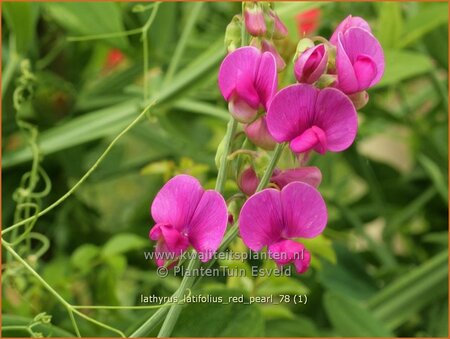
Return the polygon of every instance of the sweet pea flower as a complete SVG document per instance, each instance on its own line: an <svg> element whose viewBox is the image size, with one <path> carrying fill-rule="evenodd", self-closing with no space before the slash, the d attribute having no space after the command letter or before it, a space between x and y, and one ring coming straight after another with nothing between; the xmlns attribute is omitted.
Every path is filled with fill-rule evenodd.
<svg viewBox="0 0 450 339"><path fill-rule="evenodd" d="M365 90L375 85L381 78L384 72L385 64L383 50L379 42L369 31L361 28L354 27L348 29L343 33L338 33L336 52L337 87L347 94L351 94Z"/></svg>
<svg viewBox="0 0 450 339"><path fill-rule="evenodd" d="M273 19L274 23L274 27L273 38L276 39L282 39L288 36L288 30L284 23L281 20L274 10L269 10L269 16Z"/></svg>
<svg viewBox="0 0 450 339"><path fill-rule="evenodd" d="M204 190L198 180L188 175L178 175L168 181L157 194L151 206L151 215L156 224L150 229L149 238L157 242L155 250L156 265L162 266L168 261L176 260L185 251L191 246L199 253L199 258L204 262L208 261L217 249L222 241L227 225L228 219L227 206L222 196L214 190Z"/></svg>
<svg viewBox="0 0 450 339"><path fill-rule="evenodd" d="M311 84L317 81L327 68L328 54L324 44L320 44L311 48L307 49L302 53L300 55L296 61L294 66L294 70L295 76L298 82Z"/></svg>
<svg viewBox="0 0 450 339"><path fill-rule="evenodd" d="M266 150L273 150L277 144L270 134L267 128L266 118L265 116L261 116L251 123L246 125L244 128L244 131L248 138L253 144L262 148Z"/></svg>
<svg viewBox="0 0 450 339"><path fill-rule="evenodd" d="M329 41L332 45L337 45L339 32L340 33L344 33L349 29L355 27L360 28L367 31L371 34L371 29L369 25L363 18L359 17L354 17L350 15L344 19L337 27L331 37Z"/></svg>
<svg viewBox="0 0 450 339"><path fill-rule="evenodd" d="M272 54L268 52L262 52L254 47L241 47L227 55L220 66L218 78L218 82L220 90L224 98L228 101L231 114L239 121L245 123L251 122L256 118L258 110L262 106L266 111L270 101L276 92L278 79L277 74L276 60Z"/></svg>
<svg viewBox="0 0 450 339"><path fill-rule="evenodd" d="M277 71L280 72L286 67L286 64L284 60L277 50L277 49L274 44L266 39L262 39L261 44L261 51L264 52L268 52L272 54L275 58L277 67Z"/></svg>
<svg viewBox="0 0 450 339"><path fill-rule="evenodd" d="M267 123L269 131L274 139L278 142L289 142L291 150L296 153L302 153L314 150L323 155L326 151L337 152L347 149L353 142L356 136L357 128L357 116L355 108L349 98L340 91L334 88L327 88L320 90L310 85L304 84L297 84L286 87L275 95L270 105L267 115Z"/></svg>
<svg viewBox="0 0 450 339"><path fill-rule="evenodd" d="M248 33L253 36L264 36L266 32L266 25L263 11L261 7L257 5L246 3L244 13L244 17L245 27Z"/></svg>
<svg viewBox="0 0 450 339"><path fill-rule="evenodd" d="M263 247L267 246L270 258L280 266L294 263L297 273L304 273L310 265L311 255L305 248L303 244L293 241L292 238L313 238L322 233L327 223L327 211L325 203L319 192L313 187L305 183L293 182L285 186L281 191L274 189L266 189L250 197L243 206L239 218L240 235L244 243L252 250L256 252L261 251Z"/></svg>
<svg viewBox="0 0 450 339"><path fill-rule="evenodd" d="M304 167L300 168L295 168L283 170L276 168L271 176L270 183L276 185L280 190L292 182L304 182L316 188L318 187L322 179L322 175L320 169L316 167ZM259 180L255 171L252 167L249 167L241 173L238 181L238 185L242 192L248 196L253 195L256 191L259 181Z"/></svg>

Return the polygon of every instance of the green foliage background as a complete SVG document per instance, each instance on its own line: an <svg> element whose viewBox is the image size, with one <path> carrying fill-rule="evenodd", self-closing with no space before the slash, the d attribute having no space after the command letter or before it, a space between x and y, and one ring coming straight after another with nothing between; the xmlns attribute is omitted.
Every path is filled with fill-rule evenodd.
<svg viewBox="0 0 450 339"><path fill-rule="evenodd" d="M179 286L179 277L157 278L154 264L144 259L141 252L153 249L146 235L152 225L148 205L165 180L182 171L196 176L208 187L213 187L217 172L214 162L215 151L224 134L229 115L216 84L218 67L225 54L223 41L226 24L241 10L240 3L162 3L143 43L140 35L111 34L144 26L151 13L148 3L2 3L2 46L2 202L3 229L14 222L13 192L20 184L21 175L29 170L33 154L16 122L17 117L37 124L41 164L51 179L52 190L42 201L42 207L52 204L87 171L111 141L153 97L159 100L149 116L120 140L86 183L61 205L38 220L33 231L44 236L35 236L27 246L17 246L18 253L67 301L76 305L139 305L140 295L169 295ZM356 143L346 152L313 157L311 163L321 167L324 180L319 188L328 203L330 222L323 236L306 244L314 253L313 268L305 275L288 278L204 278L192 293L231 295L307 294L307 305L243 305L191 304L184 309L175 329L173 336L371 336L448 337L448 81L448 3L353 3L276 3L277 11L290 30L289 42L283 44L287 61L299 38L294 15L319 6L321 10L319 34L329 37L337 23L350 14L368 19L386 52L386 71L383 80L370 91L370 103L359 112L360 126ZM3 251L2 304L3 326L27 326L40 311L52 315L52 323L35 327L46 336L74 336L71 321L61 304L19 264ZM86 313L130 334L155 311L151 310L90 310ZM36 78L33 99L17 113L12 105L23 59L30 60L30 69ZM79 328L84 336L109 336L113 333L80 319ZM111 49L123 53L125 60L112 69L105 64ZM238 191L232 179L227 184L226 197ZM3 336L25 336L23 330L5 330ZM289 69L281 79L284 84L294 81ZM231 246L240 249L239 240ZM100 39L85 39L98 34ZM227 262L222 265L245 265Z"/></svg>

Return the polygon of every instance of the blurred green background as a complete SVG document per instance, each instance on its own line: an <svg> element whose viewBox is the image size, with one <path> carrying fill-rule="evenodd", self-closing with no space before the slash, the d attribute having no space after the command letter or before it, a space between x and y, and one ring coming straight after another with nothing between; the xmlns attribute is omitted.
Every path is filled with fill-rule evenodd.
<svg viewBox="0 0 450 339"><path fill-rule="evenodd" d="M68 200L37 221L31 237L14 248L67 302L84 305L139 305L140 295L168 296L179 286L179 277L157 278L154 263L144 259L142 252L153 250L147 236L150 226L149 205L164 181L177 173L191 173L207 187L213 187L217 172L214 162L215 151L225 132L229 114L216 85L218 68L226 52L223 43L225 28L233 16L241 11L241 3L162 3L147 34L109 34L139 29L147 23L154 9L150 3L23 3L2 2L2 202L3 229L21 218L15 214L17 191L23 174L29 171L34 156L51 180L51 191L37 200L43 209L64 194L91 166L115 136L140 112L150 98L160 98L149 116L122 139L92 175ZM242 305L193 304L185 307L175 329L173 336L361 336L448 337L448 3L367 2L276 3L275 8L290 30L289 38L279 46L289 64L301 31L298 14L317 8L317 33L329 38L337 24L349 14L365 17L385 49L386 69L383 80L369 91L370 103L359 112L360 126L356 142L347 152L312 157L311 163L320 167L324 176L320 190L328 204L330 219L324 235L305 244L314 255L312 268L305 275L280 278L204 278L192 293L235 295L308 295L307 305L281 304ZM21 265L3 251L2 300L2 326L28 325L40 311L52 315L52 325L36 326L44 335L71 336L74 332L65 308L38 283ZM86 313L130 334L154 312L147 310L90 310ZM109 336L113 333L80 319L80 330L84 336ZM281 76L282 85L294 82L292 64ZM225 197L237 192L236 185L230 176ZM3 336L27 336L22 330L3 330ZM34 124L32 131L19 127L21 121ZM42 175L34 191L38 192L45 187ZM238 250L243 245L237 240L231 247ZM224 265L245 265L238 262L220 262ZM14 91L21 101L14 106ZM40 147L35 155L30 145Z"/></svg>

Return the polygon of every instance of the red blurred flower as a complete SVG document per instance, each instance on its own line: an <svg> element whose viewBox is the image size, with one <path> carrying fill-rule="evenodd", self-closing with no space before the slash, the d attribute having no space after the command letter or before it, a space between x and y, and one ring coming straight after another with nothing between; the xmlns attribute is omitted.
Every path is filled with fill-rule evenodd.
<svg viewBox="0 0 450 339"><path fill-rule="evenodd" d="M116 48L112 48L108 52L104 66L104 70L107 71L111 70L115 68L121 63L124 61L125 57L121 50Z"/></svg>
<svg viewBox="0 0 450 339"><path fill-rule="evenodd" d="M302 12L296 15L296 19L298 32L300 37L306 36L310 34L316 30L319 24L321 13L320 7L306 11Z"/></svg>

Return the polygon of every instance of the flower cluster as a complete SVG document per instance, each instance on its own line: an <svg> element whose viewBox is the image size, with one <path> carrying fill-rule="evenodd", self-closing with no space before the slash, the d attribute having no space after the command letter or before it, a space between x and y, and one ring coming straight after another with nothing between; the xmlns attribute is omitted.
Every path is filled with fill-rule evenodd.
<svg viewBox="0 0 450 339"><path fill-rule="evenodd" d="M239 219L240 236L247 247L254 251L262 251L266 246L269 256L280 266L293 263L298 273L304 273L310 265L311 255L297 238L312 238L322 233L327 223L327 207L317 188L322 180L320 168L304 166L312 152L322 154L343 151L350 147L356 137L358 125L357 110L367 103L368 95L366 91L380 80L384 71L384 59L382 47L371 32L369 24L361 18L349 16L337 27L329 40L322 37L304 38L298 44L294 59L292 78L298 81L279 90L278 73L287 66L276 49L276 40L287 38L287 29L268 3L252 3L245 3L243 17L234 17L228 28L226 40L229 50L219 69L218 83L221 93L228 104L231 115L242 124L242 130L254 145L265 150L272 150L277 144L286 143L299 162L297 168L284 169L274 168L268 187L256 193L260 180L252 164L238 174L238 186L248 198L241 208ZM150 239L157 241L156 251L172 253L175 257L192 246L199 253L212 255L218 248L226 230L229 218L226 204L222 196L216 191L205 191L197 180L184 174L170 180L157 195L151 207L151 214L156 223L150 232ZM239 27L244 28L252 38L248 46L236 48L238 40L242 44ZM160 259L158 265L169 264ZM207 261L211 256L201 256Z"/></svg>

